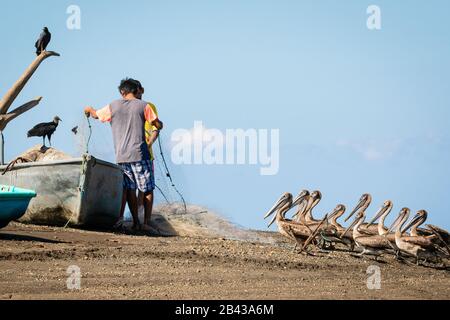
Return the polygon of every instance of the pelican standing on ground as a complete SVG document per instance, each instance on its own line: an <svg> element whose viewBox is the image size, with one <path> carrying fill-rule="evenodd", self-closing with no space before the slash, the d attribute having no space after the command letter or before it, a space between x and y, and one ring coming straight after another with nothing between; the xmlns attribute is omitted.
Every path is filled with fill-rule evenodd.
<svg viewBox="0 0 450 320"><path fill-rule="evenodd" d="M286 237L290 239L295 241L295 245L294 250L296 249L297 245L302 244L301 240L305 240L311 235L312 231L309 227L295 222L291 220L286 220L285 217L286 212L294 205L297 205L292 200L292 194L288 193L284 193L278 200L275 204L267 213L264 217L265 220L276 211L278 211L274 217L270 222L268 226L269 227L276 221L278 228L279 232ZM296 199L297 203L303 201L304 197L308 196L306 192L299 195Z"/></svg>
<svg viewBox="0 0 450 320"><path fill-rule="evenodd" d="M345 222L346 222L357 212L363 212L361 213L365 214L365 212L371 203L372 199L371 195L367 193L364 193L360 198L360 199L358 203L351 212L348 216L344 221Z"/></svg>
<svg viewBox="0 0 450 320"><path fill-rule="evenodd" d="M316 190L308 194L299 201L299 197L301 197L304 192L308 192L307 190L303 190L294 200L294 203L297 203L299 205L299 209L297 211L294 216L295 221L308 226L312 227L316 226L321 223L323 219L319 220L314 219L311 212L314 207L319 203L322 197L320 191Z"/></svg>
<svg viewBox="0 0 450 320"><path fill-rule="evenodd" d="M344 221L346 222L357 212L362 212L365 217L367 208L368 208L372 201L372 197L370 194L366 193L361 196L359 201L358 203L349 215ZM377 235L378 233L378 227L374 225L370 225L367 223L363 223L360 225L360 229L365 229L367 234Z"/></svg>
<svg viewBox="0 0 450 320"><path fill-rule="evenodd" d="M342 225L337 222L337 219L341 217L345 212L346 208L344 205L340 204L338 204L329 216L329 220L328 220L331 225L335 226L338 231L338 232L342 233L346 230L345 229Z"/></svg>
<svg viewBox="0 0 450 320"><path fill-rule="evenodd" d="M428 214L426 210L421 210L417 211L416 215L411 221L408 227L405 227L405 231L410 227L411 228L409 234L411 236L429 236L433 234L430 230L427 230L423 228L418 228L427 220Z"/></svg>
<svg viewBox="0 0 450 320"><path fill-rule="evenodd" d="M428 236L433 238L436 237L448 248L450 238L450 234L445 230L436 226L429 224L426 225L426 228L420 228L420 226L424 224L427 219L428 215L427 210L419 210L409 224L404 230L405 232L410 226L410 236Z"/></svg>
<svg viewBox="0 0 450 320"><path fill-rule="evenodd" d="M444 254L450 254L450 250L446 243L445 243L440 235L436 233L432 230L430 235L418 235L417 229L420 225L424 223L427 217L427 212L424 210L419 210L407 226L403 230L404 234L410 227L411 229L408 237L403 235L403 240L408 240L412 243L416 244L429 251L434 252L438 251ZM448 252L443 251L443 246Z"/></svg>
<svg viewBox="0 0 450 320"><path fill-rule="evenodd" d="M315 229L318 237L320 235L318 242L322 248L331 248L333 242L340 242L346 244L343 240L338 237L339 235L336 227L328 223L328 214L321 220L317 220L313 218L312 213L312 209L319 203L322 198L322 195L320 191L316 190L312 192L308 196L308 191L304 190L293 202L299 204L299 208L295 215L296 222L303 224L311 229ZM297 199L302 195L303 195L306 194L301 200ZM306 202L306 206L300 205ZM313 233L312 235L314 238L315 236Z"/></svg>
<svg viewBox="0 0 450 320"><path fill-rule="evenodd" d="M370 255L374 255L377 259L384 251L386 249L393 248L389 241L385 236L375 235L368 232L365 228L361 229L360 228L363 223L365 218L364 211L359 211L353 222L347 229L341 237L342 239L348 231L353 227L353 239L357 246L362 248L361 256L366 254Z"/></svg>
<svg viewBox="0 0 450 320"><path fill-rule="evenodd" d="M329 216L328 220L329 224L335 227L337 231L338 236L341 241L342 242L349 247L352 252L354 249L354 243L353 239L352 232L347 232L344 236L344 233L346 229L342 225L337 222L337 219L342 216L345 212L346 208L343 204L338 204Z"/></svg>
<svg viewBox="0 0 450 320"><path fill-rule="evenodd" d="M410 210L409 208L402 208L402 209L397 220L400 222L396 224L395 240L396 244L399 249L403 252L415 257L417 266L419 263L419 257L429 257L428 252L422 246L417 243L417 237L407 236L403 236L402 231L403 227L407 220L409 216ZM395 227L391 226L390 231Z"/></svg>
<svg viewBox="0 0 450 320"><path fill-rule="evenodd" d="M392 201L388 200L386 200L381 207L377 212L372 220L367 224L366 228L370 228L378 219L377 228L378 234L383 236L386 235L390 241L395 243L395 235L392 233L388 233L388 228L386 228L384 223L387 216L391 211L393 207L393 205Z"/></svg>
<svg viewBox="0 0 450 320"><path fill-rule="evenodd" d="M448 231L441 228L437 226L429 224L428 224L425 226L435 234L439 236L446 245L450 245L450 234Z"/></svg>

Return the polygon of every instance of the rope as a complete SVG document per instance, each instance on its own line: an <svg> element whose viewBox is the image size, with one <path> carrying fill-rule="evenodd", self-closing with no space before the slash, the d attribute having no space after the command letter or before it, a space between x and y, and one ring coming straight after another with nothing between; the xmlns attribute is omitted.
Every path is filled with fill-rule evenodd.
<svg viewBox="0 0 450 320"><path fill-rule="evenodd" d="M166 162L164 154L162 150L161 141L160 135L158 135L158 142L161 158L163 162L166 171L166 175L169 179L173 188L180 197L182 201L184 208L185 214L187 214L187 206L184 198L175 185L173 181Z"/></svg>
<svg viewBox="0 0 450 320"><path fill-rule="evenodd" d="M165 180L164 177L164 172L161 167L160 161L155 157L154 160L154 165L156 162L155 170L158 170L158 174L157 176L155 171L155 174L155 178L163 184L162 188L159 185L155 184L156 189L159 191L165 200L167 204L171 205L171 200L163 191L163 187L165 191L166 190L169 190L169 185L166 178ZM145 133L150 136L152 135L152 131L145 130Z"/></svg>
<svg viewBox="0 0 450 320"><path fill-rule="evenodd" d="M166 200L167 204L170 204L170 202L164 193L159 186L155 184L156 189L157 188L164 198Z"/></svg>
<svg viewBox="0 0 450 320"><path fill-rule="evenodd" d="M20 163L33 162L33 160L26 158L23 157L19 157L9 163L2 173L1 175L5 175L5 174L13 169L16 164L20 162Z"/></svg>
<svg viewBox="0 0 450 320"><path fill-rule="evenodd" d="M84 153L89 154L89 146L92 134L92 128L89 116L86 116L87 122L88 122L89 134L86 144L86 149L85 147L86 152Z"/></svg>
<svg viewBox="0 0 450 320"><path fill-rule="evenodd" d="M169 184L166 178L164 178L165 174L162 168L159 160L155 158L156 165L155 170L157 169L158 171L158 181L162 181L160 182L164 185L160 186L163 187L165 191L166 190L169 190ZM173 198L174 197L170 197L172 201ZM156 172L155 175L156 177Z"/></svg>

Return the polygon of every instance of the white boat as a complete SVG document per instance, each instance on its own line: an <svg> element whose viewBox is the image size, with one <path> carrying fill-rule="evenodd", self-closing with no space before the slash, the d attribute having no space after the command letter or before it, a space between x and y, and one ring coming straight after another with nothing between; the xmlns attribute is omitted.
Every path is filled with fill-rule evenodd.
<svg viewBox="0 0 450 320"><path fill-rule="evenodd" d="M22 188L35 190L38 195L31 200L25 215L19 221L27 223L61 226L66 225L93 227L99 228L112 226L119 218L123 189L123 174L121 168L115 164L100 160L90 155L84 155L83 157L66 160L35 162L16 164L8 171L4 175L0 175L0 184L7 185L12 185ZM2 173L6 166L0 166L0 170Z"/></svg>

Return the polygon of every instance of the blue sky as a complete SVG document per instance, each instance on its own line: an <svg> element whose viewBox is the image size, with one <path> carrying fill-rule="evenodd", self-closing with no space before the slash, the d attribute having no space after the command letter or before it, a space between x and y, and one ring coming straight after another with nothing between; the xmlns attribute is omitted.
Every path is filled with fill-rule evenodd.
<svg viewBox="0 0 450 320"><path fill-rule="evenodd" d="M430 223L450 228L448 193L450 189L450 107L450 51L448 14L450 7L448 1L282 1L45 1L6 1L0 13L0 34L2 38L0 87L3 95L34 57L34 43L43 26L48 26L53 36L49 49L60 52L62 57L46 60L15 102L15 107L37 96L45 97L40 105L14 121L6 130L6 155L9 160L41 140L26 138L26 131L38 122L50 121L57 113L64 121L53 138L55 147L74 155L79 153L70 128L84 123L81 111L86 104L101 107L118 97L116 88L120 79L128 76L140 79L146 88L146 99L155 103L166 126L162 137L168 150L171 132L179 128L191 129L197 119L207 127L223 130L231 128L280 129L280 170L276 176L260 176L258 167L247 165L241 166L169 165L178 184L188 202L206 206L237 223L250 228L266 228L262 216L283 191L296 194L303 188L322 190L323 199L317 208L316 216L321 216L339 203L352 207L364 191L373 194L373 204L367 212L371 216L385 199L394 201L394 214L406 205L414 211L428 209ZM91 153L107 160L114 160L109 126L95 124ZM381 7L382 30L372 32L366 28L366 8L372 3ZM82 9L81 30L68 30L66 8L74 3Z"/></svg>

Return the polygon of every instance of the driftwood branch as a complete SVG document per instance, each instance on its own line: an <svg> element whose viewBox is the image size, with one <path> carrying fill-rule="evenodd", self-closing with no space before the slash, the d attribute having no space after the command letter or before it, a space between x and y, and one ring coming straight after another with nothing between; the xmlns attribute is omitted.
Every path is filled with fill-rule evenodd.
<svg viewBox="0 0 450 320"><path fill-rule="evenodd" d="M60 56L58 53L50 51L43 51L31 64L25 71L23 74L6 94L0 102L0 115L5 115L8 111L12 104L24 87L28 81L37 69L42 62L46 59L52 56Z"/></svg>
<svg viewBox="0 0 450 320"><path fill-rule="evenodd" d="M0 115L0 131L3 131L8 123L20 115L31 109L39 104L42 98L43 97L38 97L34 99L8 113L5 115Z"/></svg>

